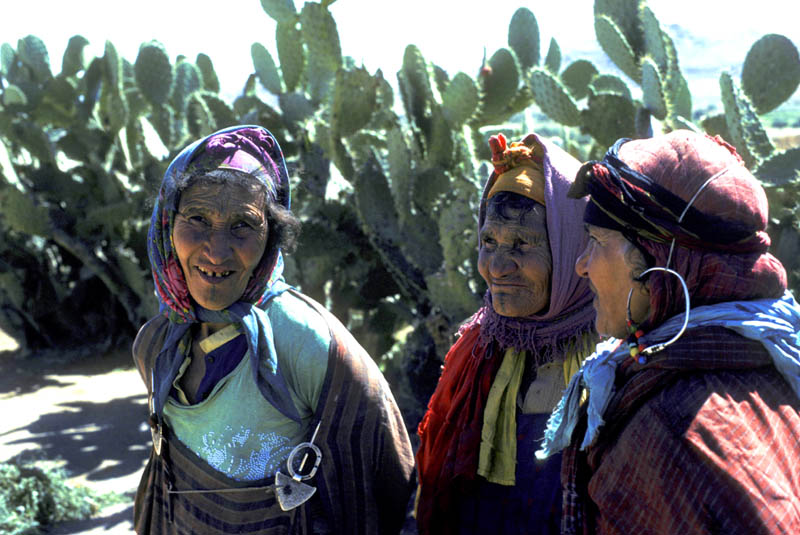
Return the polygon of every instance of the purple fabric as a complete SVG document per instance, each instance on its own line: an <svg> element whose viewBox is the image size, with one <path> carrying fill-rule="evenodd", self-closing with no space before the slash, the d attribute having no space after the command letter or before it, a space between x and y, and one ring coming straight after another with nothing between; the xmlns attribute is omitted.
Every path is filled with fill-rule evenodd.
<svg viewBox="0 0 800 535"><path fill-rule="evenodd" d="M531 352L538 364L555 360L563 356L568 344L593 327L595 313L592 304L593 295L586 279L579 277L574 268L576 260L585 247L587 238L582 219L587 199L569 199L567 195L581 163L557 146L534 134L530 134L545 148L543 166L545 181L544 193L548 234L553 264L549 307L542 313L523 318L509 318L497 314L491 305L491 295L487 290L484 305L473 317L468 325L479 322L481 326L481 344L497 341L502 347L513 347ZM487 194L498 176L493 172L484 188L480 204L478 225L480 230L486 218Z"/></svg>
<svg viewBox="0 0 800 535"><path fill-rule="evenodd" d="M242 335L240 335L208 353L205 357L206 361L206 369L205 374L198 387L195 397L198 402L206 399L218 382L232 372L239 364L246 353L248 348L246 338Z"/></svg>

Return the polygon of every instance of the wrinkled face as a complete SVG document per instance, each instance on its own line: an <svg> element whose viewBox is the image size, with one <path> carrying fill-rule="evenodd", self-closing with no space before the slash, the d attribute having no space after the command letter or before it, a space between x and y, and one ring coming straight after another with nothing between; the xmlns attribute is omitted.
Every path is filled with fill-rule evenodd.
<svg viewBox="0 0 800 535"><path fill-rule="evenodd" d="M596 329L601 335L622 338L627 337L627 300L629 292L633 289L631 297L631 319L638 324L648 317L649 309L649 294L645 284L633 280L647 268L643 255L620 232L587 224L589 238L586 248L577 260L575 268L578 275L589 278L590 285L596 296L593 303L596 313Z"/></svg>
<svg viewBox="0 0 800 535"><path fill-rule="evenodd" d="M502 217L490 209L480 232L480 244L478 264L479 272L486 282L491 293L494 310L501 315L509 317L524 317L541 312L549 304L552 261L547 233L545 207L536 203L534 208L518 217Z"/></svg>
<svg viewBox="0 0 800 535"><path fill-rule="evenodd" d="M182 192L173 229L173 243L188 286L189 293L196 303L209 310L223 310L238 300L243 294L252 273L264 253L268 234L268 225L264 210L267 196L263 190L235 183L215 183L200 181L191 185Z"/></svg>

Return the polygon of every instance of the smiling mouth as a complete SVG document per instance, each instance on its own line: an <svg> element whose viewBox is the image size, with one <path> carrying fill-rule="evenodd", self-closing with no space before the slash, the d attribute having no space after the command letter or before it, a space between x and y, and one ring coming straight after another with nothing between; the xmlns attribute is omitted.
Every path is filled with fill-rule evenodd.
<svg viewBox="0 0 800 535"><path fill-rule="evenodd" d="M218 272L206 269L196 265L196 268L199 272L207 277L217 279L222 279L227 277L234 272L232 271L222 271Z"/></svg>

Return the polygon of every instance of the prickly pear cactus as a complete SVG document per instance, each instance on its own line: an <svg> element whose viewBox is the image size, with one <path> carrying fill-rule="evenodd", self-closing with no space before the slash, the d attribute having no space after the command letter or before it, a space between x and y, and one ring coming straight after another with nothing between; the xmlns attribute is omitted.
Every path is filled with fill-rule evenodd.
<svg viewBox="0 0 800 535"><path fill-rule="evenodd" d="M774 147L762 125L748 98L743 93L729 73L723 72L720 77L720 85L728 130L731 136L731 142L737 149L749 167L756 165L760 160L768 156L774 151Z"/></svg>
<svg viewBox="0 0 800 535"><path fill-rule="evenodd" d="M163 46L158 42L152 41L141 45L134 66L137 86L147 99L155 106L162 105L166 103L172 90L173 79L173 68Z"/></svg>
<svg viewBox="0 0 800 535"><path fill-rule="evenodd" d="M571 63L561 74L561 79L564 85L567 87L574 99L579 100L585 98L589 92L589 84L594 76L598 73L598 69L589 61L582 58Z"/></svg>
<svg viewBox="0 0 800 535"><path fill-rule="evenodd" d="M538 24L535 16L529 9L522 7L517 10L512 17L508 30L508 44L510 48L515 54L522 69L526 70L534 66L539 64L540 56L540 42Z"/></svg>
<svg viewBox="0 0 800 535"><path fill-rule="evenodd" d="M781 35L769 34L756 41L747 54L742 70L742 89L754 106L756 113L763 114L773 110L794 94L800 83L800 59L797 49L791 40Z"/></svg>
<svg viewBox="0 0 800 535"><path fill-rule="evenodd" d="M620 70L637 83L641 81L641 74L637 57L630 43L628 42L619 26L610 17L603 15L595 16L595 32L599 43L604 51Z"/></svg>
<svg viewBox="0 0 800 535"><path fill-rule="evenodd" d="M576 126L580 124L580 112L574 100L567 89L552 72L546 69L536 68L531 71L528 82L538 106L549 116L560 123L570 126Z"/></svg>

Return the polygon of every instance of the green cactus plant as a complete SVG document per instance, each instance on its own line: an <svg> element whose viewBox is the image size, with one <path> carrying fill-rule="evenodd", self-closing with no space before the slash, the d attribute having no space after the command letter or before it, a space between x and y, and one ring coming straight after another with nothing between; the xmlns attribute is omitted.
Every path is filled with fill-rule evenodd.
<svg viewBox="0 0 800 535"><path fill-rule="evenodd" d="M792 95L800 84L800 59L797 49L791 40L782 35L770 34L764 36L754 43L747 55L743 64L741 77L743 90L752 103L757 114L764 114L773 110Z"/></svg>
<svg viewBox="0 0 800 535"><path fill-rule="evenodd" d="M508 30L508 43L509 47L515 54L522 69L526 70L539 64L540 58L540 43L538 23L534 14L528 9L523 7L516 10L512 18Z"/></svg>

